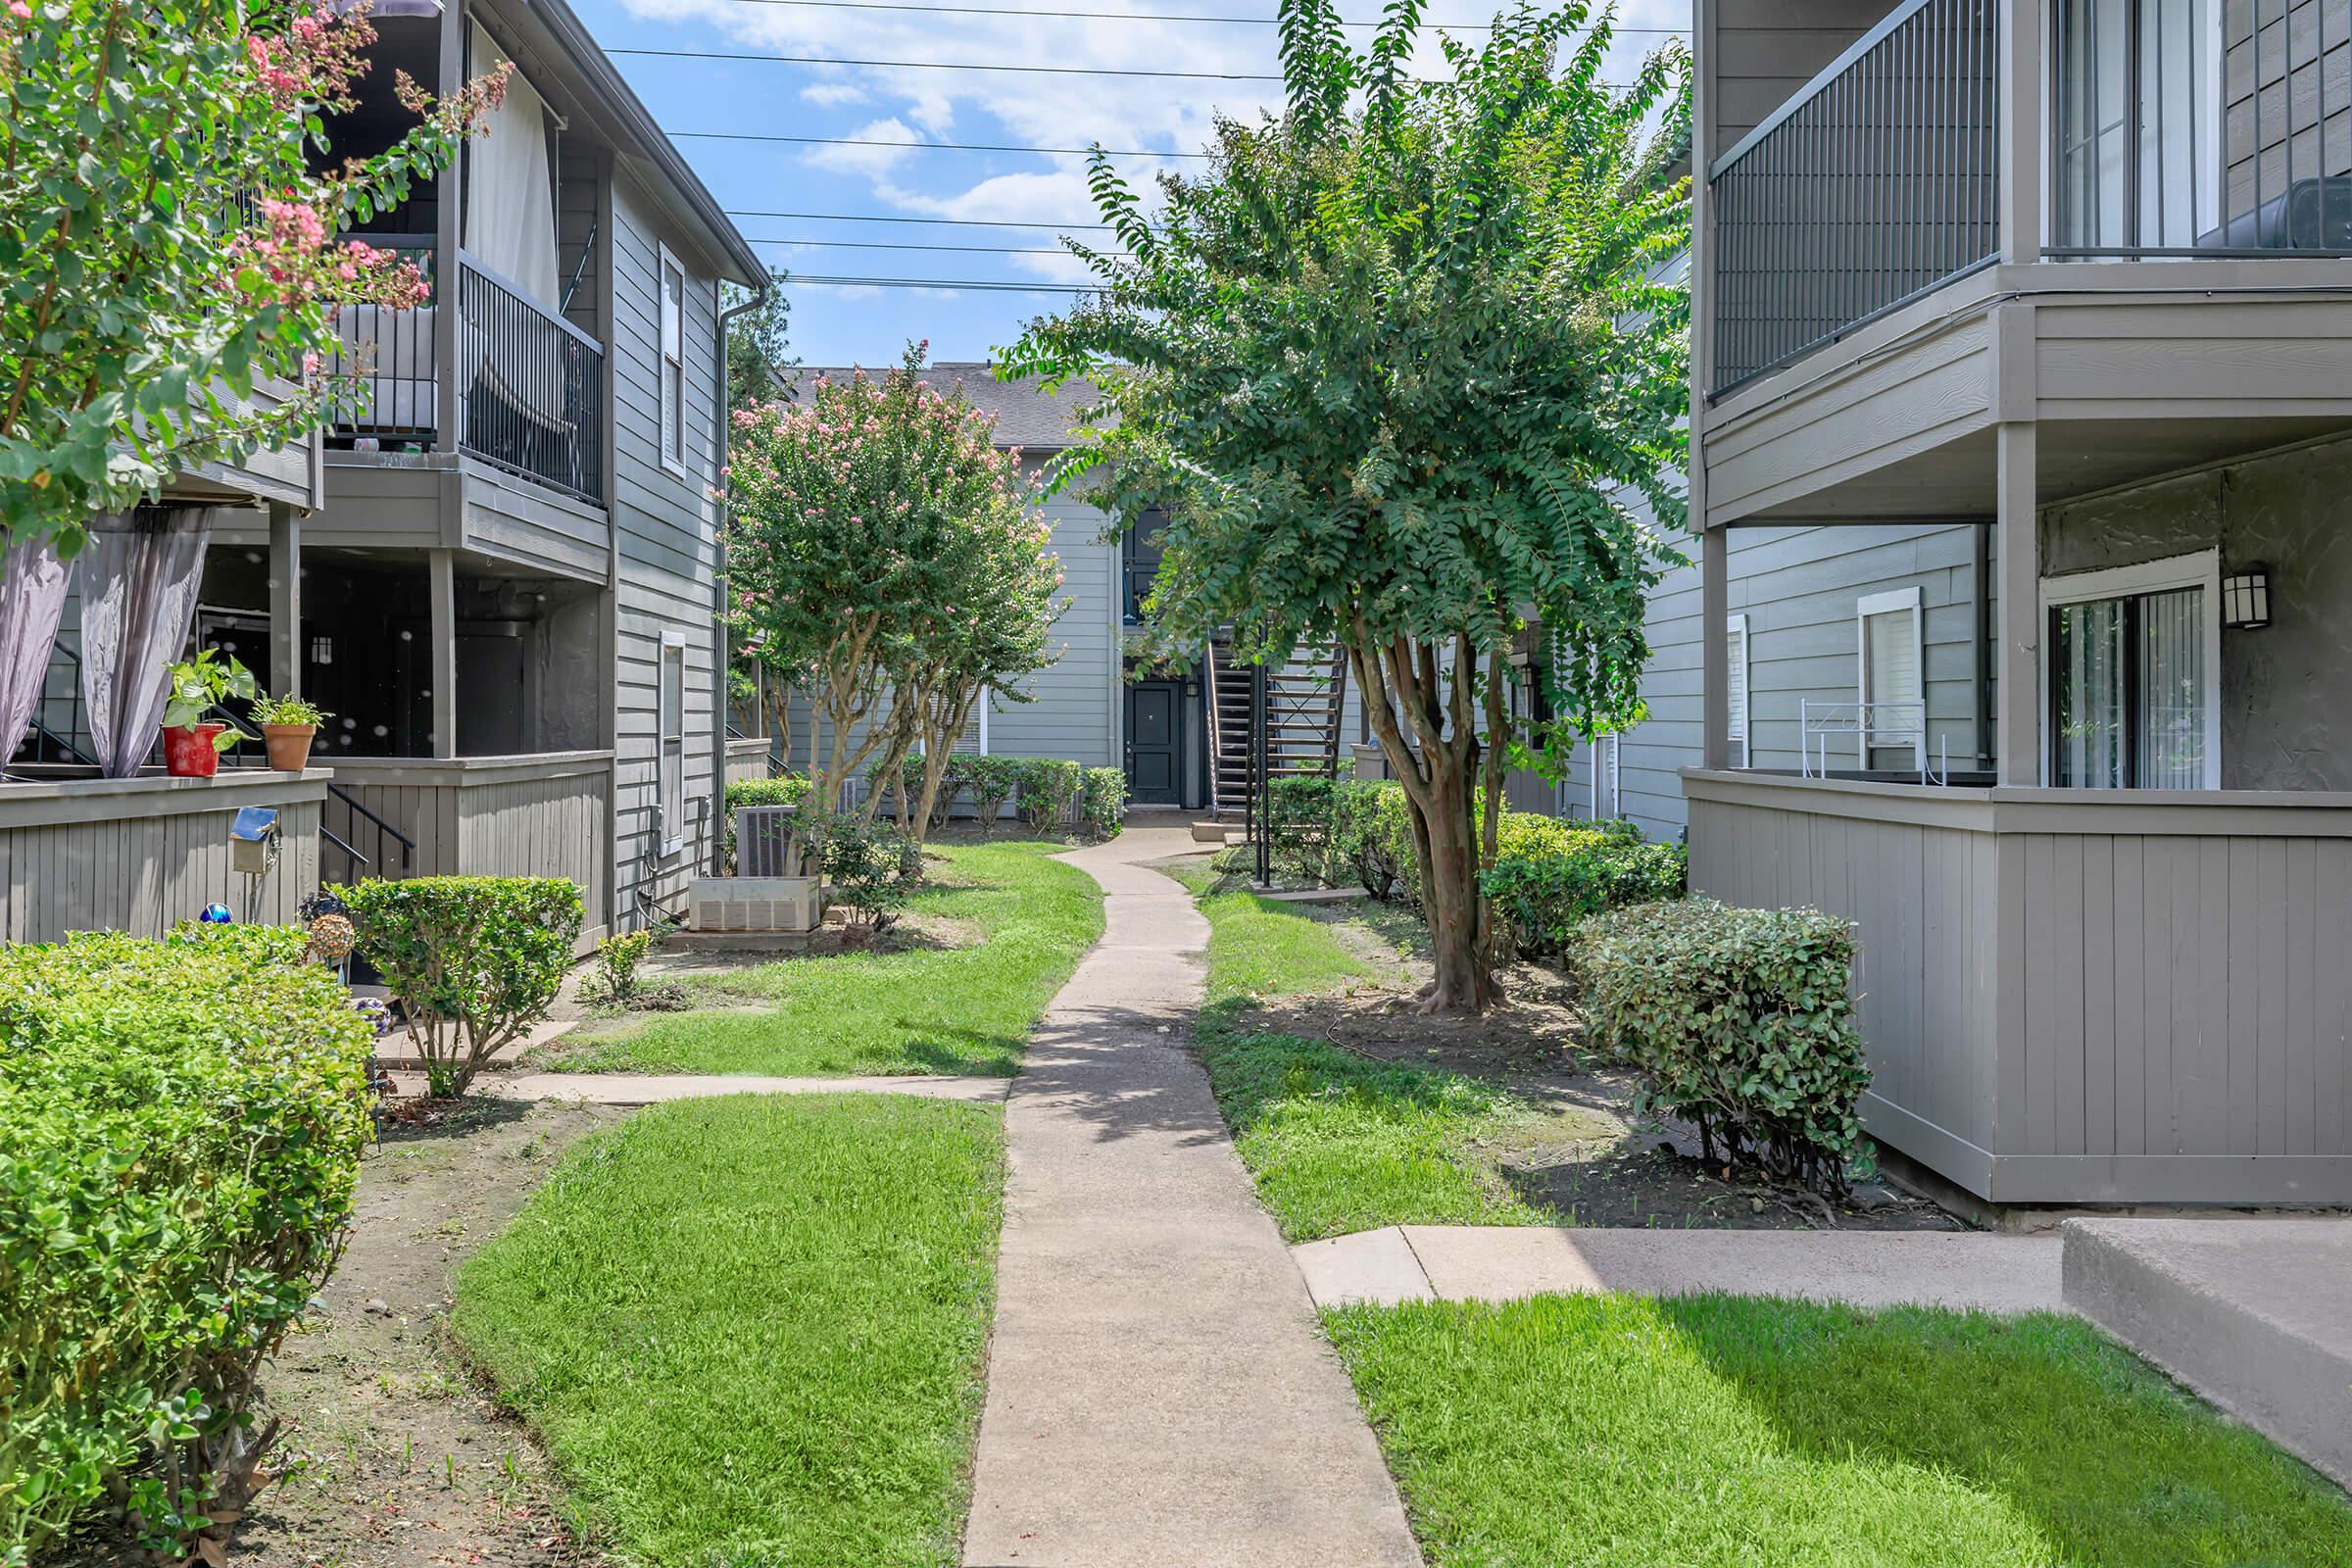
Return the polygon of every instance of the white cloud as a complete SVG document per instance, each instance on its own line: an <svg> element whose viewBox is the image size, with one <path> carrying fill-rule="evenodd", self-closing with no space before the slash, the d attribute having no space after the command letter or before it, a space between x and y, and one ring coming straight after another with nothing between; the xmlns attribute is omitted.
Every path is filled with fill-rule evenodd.
<svg viewBox="0 0 2352 1568"><path fill-rule="evenodd" d="M802 156L808 164L839 172L859 174L881 182L921 145L922 138L905 122L894 118L872 122L846 133L846 137L864 144L816 147Z"/></svg>
<svg viewBox="0 0 2352 1568"><path fill-rule="evenodd" d="M800 95L804 101L822 107L833 107L870 102L872 96L867 88L856 82L842 80L817 82L804 88Z"/></svg>

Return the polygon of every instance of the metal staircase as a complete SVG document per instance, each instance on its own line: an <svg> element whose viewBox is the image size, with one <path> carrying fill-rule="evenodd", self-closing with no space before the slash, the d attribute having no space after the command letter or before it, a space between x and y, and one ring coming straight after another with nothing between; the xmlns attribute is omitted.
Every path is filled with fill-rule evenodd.
<svg viewBox="0 0 2352 1568"><path fill-rule="evenodd" d="M1264 670L1265 731L1265 771L1270 778L1313 774L1328 776L1336 771L1347 676L1346 657L1336 644L1298 648L1285 665ZM1210 803L1213 817L1220 821L1238 818L1254 827L1258 780L1251 725L1256 667L1234 657L1227 639L1211 640L1207 652L1209 675Z"/></svg>

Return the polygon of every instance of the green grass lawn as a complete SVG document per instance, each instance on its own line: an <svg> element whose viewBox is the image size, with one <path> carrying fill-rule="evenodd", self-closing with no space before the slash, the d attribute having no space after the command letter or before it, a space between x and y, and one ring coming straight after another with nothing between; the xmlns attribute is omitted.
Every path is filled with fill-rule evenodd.
<svg viewBox="0 0 2352 1568"><path fill-rule="evenodd" d="M1245 891L1215 891L1207 868L1186 867L1183 877L1210 923L1208 1006L1197 1030L1196 1041L1239 1151L1287 1241L1312 1240L1396 1223L1541 1224L1556 1217L1518 1199L1478 1152L1481 1140L1532 1112L1477 1080L1446 1072L1373 1062L1324 1043L1250 1028L1247 1000L1310 994L1396 976L1396 968L1367 961L1340 938L1332 923L1297 906L1268 901Z"/></svg>
<svg viewBox="0 0 2352 1568"><path fill-rule="evenodd" d="M1761 1568L1901 1564L1906 1568L2315 1568L2352 1564L2352 1509L2342 1494L2249 1430L2228 1424L2085 1324L2051 1314L2017 1320L1916 1308L1878 1313L1752 1298L1551 1298L1494 1306L1441 1304L1333 1310L1325 1320L1385 1447L1433 1568Z"/></svg>
<svg viewBox="0 0 2352 1568"><path fill-rule="evenodd" d="M1082 870L1049 858L1067 847L1051 841L941 846L935 885L912 900L912 909L961 923L978 939L961 948L788 958L691 985L704 996L737 993L737 1005L638 1017L566 1040L552 1065L562 1070L796 1075L920 1073L1009 1075L1017 1068L1029 1031L1103 926L1100 889ZM746 993L761 1004L740 1005Z"/></svg>
<svg viewBox="0 0 2352 1568"><path fill-rule="evenodd" d="M586 1505L620 1559L641 1568L835 1568L835 1564L928 1565L952 1563L967 1499L969 1452L980 1406L1002 1191L1001 1121L995 1108L884 1096L731 1097L655 1106L573 1148L510 1227L460 1271L454 1321L459 1338L539 1435L574 1497Z"/></svg>

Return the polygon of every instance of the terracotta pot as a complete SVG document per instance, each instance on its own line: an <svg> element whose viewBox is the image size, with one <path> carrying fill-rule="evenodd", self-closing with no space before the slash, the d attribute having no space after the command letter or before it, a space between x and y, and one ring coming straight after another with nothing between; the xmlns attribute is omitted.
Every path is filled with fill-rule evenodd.
<svg viewBox="0 0 2352 1568"><path fill-rule="evenodd" d="M261 729L266 743L270 766L276 771L299 772L305 770L318 726L305 724L262 724Z"/></svg>
<svg viewBox="0 0 2352 1568"><path fill-rule="evenodd" d="M167 774L175 777L208 778L215 776L219 763L219 755L213 740L227 727L217 722L190 726L167 726L162 729Z"/></svg>

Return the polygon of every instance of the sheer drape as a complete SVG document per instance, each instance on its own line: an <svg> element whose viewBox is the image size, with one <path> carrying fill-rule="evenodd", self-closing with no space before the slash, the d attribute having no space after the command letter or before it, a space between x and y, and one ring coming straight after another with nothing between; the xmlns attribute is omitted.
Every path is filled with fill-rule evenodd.
<svg viewBox="0 0 2352 1568"><path fill-rule="evenodd" d="M32 713L45 686L48 664L65 602L70 573L49 542L22 543L0 554L0 768L4 768L29 730Z"/></svg>
<svg viewBox="0 0 2352 1568"><path fill-rule="evenodd" d="M142 508L130 514L102 516L90 529L91 542L79 561L82 607L82 684L93 749L106 777L131 777L155 742L168 692L167 665L180 657L188 637L197 602L211 515L207 510Z"/></svg>

